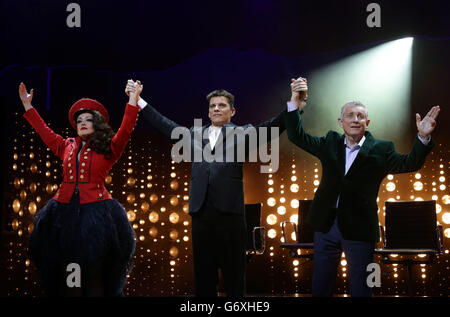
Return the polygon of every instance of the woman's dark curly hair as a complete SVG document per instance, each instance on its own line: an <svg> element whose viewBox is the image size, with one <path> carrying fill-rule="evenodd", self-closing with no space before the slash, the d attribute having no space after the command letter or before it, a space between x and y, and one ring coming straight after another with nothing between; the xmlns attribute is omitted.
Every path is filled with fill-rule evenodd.
<svg viewBox="0 0 450 317"><path fill-rule="evenodd" d="M96 110L91 110L83 109L75 113L74 117L75 125L77 121L78 116L83 113L91 113L93 116L93 124L94 132L89 139L89 146L97 153L105 155L105 159L110 159L112 154L111 147L111 141L115 134L115 133L107 122L105 122L105 118Z"/></svg>

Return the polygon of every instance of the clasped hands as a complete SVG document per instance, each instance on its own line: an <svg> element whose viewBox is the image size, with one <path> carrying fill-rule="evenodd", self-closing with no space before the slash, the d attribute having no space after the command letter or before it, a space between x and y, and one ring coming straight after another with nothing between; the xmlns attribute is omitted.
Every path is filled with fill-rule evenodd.
<svg viewBox="0 0 450 317"><path fill-rule="evenodd" d="M129 97L129 104L136 106L138 101L140 97L140 95L143 89L143 86L140 81L133 82L135 81L132 80L128 80L126 85L125 92Z"/></svg>

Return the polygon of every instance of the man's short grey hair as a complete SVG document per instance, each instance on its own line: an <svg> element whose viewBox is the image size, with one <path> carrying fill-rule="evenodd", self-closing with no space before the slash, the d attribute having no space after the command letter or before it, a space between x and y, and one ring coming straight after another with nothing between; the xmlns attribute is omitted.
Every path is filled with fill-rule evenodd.
<svg viewBox="0 0 450 317"><path fill-rule="evenodd" d="M363 104L359 101L350 101L343 105L341 109L341 113L340 118L343 119L343 115L345 111L346 108L350 106L360 106L364 108L365 110L366 118L368 118L368 111L365 105Z"/></svg>

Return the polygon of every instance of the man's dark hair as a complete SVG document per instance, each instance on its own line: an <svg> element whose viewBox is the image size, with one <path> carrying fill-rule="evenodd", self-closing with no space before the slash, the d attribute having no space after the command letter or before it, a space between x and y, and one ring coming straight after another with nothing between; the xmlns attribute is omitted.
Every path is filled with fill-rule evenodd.
<svg viewBox="0 0 450 317"><path fill-rule="evenodd" d="M220 90L215 90L209 93L206 97L208 104L210 103L210 99L213 97L220 97L222 96L227 98L229 105L230 103L230 108L233 109L234 107L234 96L230 93L227 91L223 89L218 89Z"/></svg>

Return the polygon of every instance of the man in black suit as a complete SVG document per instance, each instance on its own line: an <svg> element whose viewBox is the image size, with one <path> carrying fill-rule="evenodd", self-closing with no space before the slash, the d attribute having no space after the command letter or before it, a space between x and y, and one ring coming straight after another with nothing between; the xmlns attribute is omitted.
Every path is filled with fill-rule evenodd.
<svg viewBox="0 0 450 317"><path fill-rule="evenodd" d="M225 90L216 90L207 95L211 124L187 130L162 115L142 99L138 103L142 108L141 113L150 124L174 143L181 141L178 136L183 135L183 129L190 137L189 145L182 150L191 152L188 156L193 157L192 164L192 174L190 186L189 213L192 217L192 235L195 287L196 296L217 296L218 278L218 268L222 271L225 289L227 296L245 296L246 240L246 227L243 182L243 160L238 159L240 146L244 145L246 157L252 149L250 144L250 133L240 138L234 133L239 129L245 132L254 130L259 140L259 128L263 127L268 128L269 140L271 140L271 127L278 127L280 134L284 129L284 119L282 113L272 119L257 126L255 130L250 124L239 128L231 122L231 118L235 115L234 96ZM196 157L196 153L204 153L204 148L214 155L216 159L211 161ZM127 95L133 88L133 81L130 80L125 91ZM197 139L200 134L201 140Z"/></svg>
<svg viewBox="0 0 450 317"><path fill-rule="evenodd" d="M376 201L380 184L387 174L414 172L421 168L434 143L431 137L440 110L439 106L433 107L423 119L416 113L416 123L418 131L412 150L406 155L397 153L392 142L377 140L366 130L370 122L366 107L358 102L349 102L342 107L338 123L344 131L344 136L332 130L322 137L311 136L304 131L301 114L306 104L308 87L305 78L292 79L291 87L292 95L285 118L285 122L289 140L304 150L320 159L323 169L321 182L316 192L306 220L315 229L314 242L313 296L332 296L337 268L342 251L345 252L349 271L351 296L371 296L373 290L367 286L367 265L373 262L375 242L379 241L378 208Z"/></svg>

